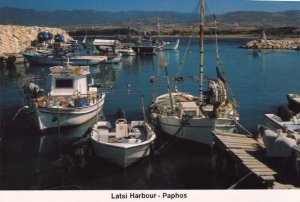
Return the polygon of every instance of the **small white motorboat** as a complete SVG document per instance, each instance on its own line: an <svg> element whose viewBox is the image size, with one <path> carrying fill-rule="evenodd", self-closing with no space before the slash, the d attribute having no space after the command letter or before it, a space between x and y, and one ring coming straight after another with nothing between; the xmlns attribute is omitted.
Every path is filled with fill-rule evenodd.
<svg viewBox="0 0 300 202"><path fill-rule="evenodd" d="M150 156L151 143L152 144L156 137L153 128L144 120L140 120L132 121L128 123L125 118L118 118L115 123L115 127L112 127L111 123L107 121L98 121L93 127L90 136L92 141L92 145L95 153L98 157L104 158L116 164L121 167L127 167L144 157Z"/></svg>

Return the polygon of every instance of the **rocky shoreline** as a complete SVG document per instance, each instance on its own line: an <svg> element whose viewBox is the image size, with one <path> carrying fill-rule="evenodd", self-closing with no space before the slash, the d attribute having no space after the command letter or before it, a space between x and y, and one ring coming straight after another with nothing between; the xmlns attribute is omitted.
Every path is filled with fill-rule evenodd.
<svg viewBox="0 0 300 202"><path fill-rule="evenodd" d="M70 40L72 39L67 32L62 29L58 28L43 27L33 26L28 27L28 26L6 25L0 25L0 56L7 56L7 55L19 53L25 50L30 46L31 46L32 41L33 41L37 38L37 34L42 31L48 31L54 34L63 34L65 38L65 40Z"/></svg>
<svg viewBox="0 0 300 202"><path fill-rule="evenodd" d="M297 39L286 39L278 40L272 39L274 40L263 39L259 39L257 40L253 40L244 45L241 46L241 48L252 49L295 49L299 47L300 45L300 41Z"/></svg>

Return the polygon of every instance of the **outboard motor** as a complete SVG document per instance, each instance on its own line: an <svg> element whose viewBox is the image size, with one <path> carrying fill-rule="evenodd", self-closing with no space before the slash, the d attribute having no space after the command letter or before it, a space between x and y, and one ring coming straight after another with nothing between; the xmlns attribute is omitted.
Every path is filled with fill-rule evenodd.
<svg viewBox="0 0 300 202"><path fill-rule="evenodd" d="M121 108L118 108L117 112L116 110L116 117L117 121L119 119L126 119L125 110Z"/></svg>
<svg viewBox="0 0 300 202"><path fill-rule="evenodd" d="M39 86L33 83L28 83L30 84L26 84L23 86L23 90L25 94L28 94L32 96L33 97L37 97L41 96L44 92L44 90L39 88Z"/></svg>
<svg viewBox="0 0 300 202"><path fill-rule="evenodd" d="M61 34L56 34L54 37L55 42L60 43L60 42L64 42L64 36Z"/></svg>

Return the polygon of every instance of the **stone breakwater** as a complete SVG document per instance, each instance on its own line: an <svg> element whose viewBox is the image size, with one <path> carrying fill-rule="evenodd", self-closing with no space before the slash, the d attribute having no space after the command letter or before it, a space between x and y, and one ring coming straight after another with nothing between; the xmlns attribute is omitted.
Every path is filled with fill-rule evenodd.
<svg viewBox="0 0 300 202"><path fill-rule="evenodd" d="M290 39L278 40L272 40L260 39L258 40L253 40L242 46L241 47L241 48L254 49L293 49L297 48L300 44L300 41L295 39L295 40Z"/></svg>
<svg viewBox="0 0 300 202"><path fill-rule="evenodd" d="M0 56L3 56L8 54L12 54L19 53L25 50L27 47L31 46L32 40L33 42L36 38L37 40L37 34L42 31L48 31L54 34L63 34L65 38L65 40L69 40L73 39L67 34L67 32L59 28L40 27L34 26L27 27L27 26L4 25L0 25Z"/></svg>

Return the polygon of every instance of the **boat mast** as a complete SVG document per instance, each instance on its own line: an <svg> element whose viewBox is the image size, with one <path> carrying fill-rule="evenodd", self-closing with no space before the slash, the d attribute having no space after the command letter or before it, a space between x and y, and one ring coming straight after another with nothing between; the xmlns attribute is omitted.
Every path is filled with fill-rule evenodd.
<svg viewBox="0 0 300 202"><path fill-rule="evenodd" d="M200 61L200 70L199 87L199 94L200 92L199 98L199 102L202 102L203 98L203 81L204 63L204 24L205 6L205 0L201 0L200 11L200 19L201 17L200 26Z"/></svg>

